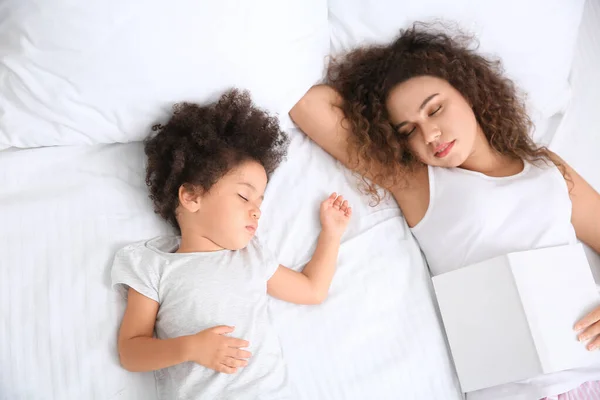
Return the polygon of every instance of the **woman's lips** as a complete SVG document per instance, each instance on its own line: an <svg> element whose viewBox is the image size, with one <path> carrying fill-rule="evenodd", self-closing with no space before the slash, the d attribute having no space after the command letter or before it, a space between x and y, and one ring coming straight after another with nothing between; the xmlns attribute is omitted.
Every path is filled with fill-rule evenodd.
<svg viewBox="0 0 600 400"><path fill-rule="evenodd" d="M438 158L442 158L448 155L452 149L455 143L455 139L454 141L442 144L436 147L434 155Z"/></svg>

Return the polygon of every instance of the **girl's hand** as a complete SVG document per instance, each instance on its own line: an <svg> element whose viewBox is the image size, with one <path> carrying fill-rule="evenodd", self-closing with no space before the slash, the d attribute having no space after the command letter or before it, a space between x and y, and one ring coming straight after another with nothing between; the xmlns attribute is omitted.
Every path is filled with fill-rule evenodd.
<svg viewBox="0 0 600 400"><path fill-rule="evenodd" d="M338 238L341 238L347 226L352 214L352 210L347 201L343 199L343 196L339 196L335 193L333 193L321 204L320 211L320 218L323 231L334 235Z"/></svg>
<svg viewBox="0 0 600 400"><path fill-rule="evenodd" d="M234 331L234 327L224 326L219 326L210 328L188 337L189 339L187 348L188 360L222 373L231 374L235 373L239 367L245 367L248 363L247 359L251 357L251 353L241 349L250 346L247 341L235 338L223 336Z"/></svg>
<svg viewBox="0 0 600 400"><path fill-rule="evenodd" d="M586 346L588 350L595 350L600 348L600 336L598 336L600 333L600 307L597 307L574 326L575 331L579 332L578 339L583 342L589 340L589 342Z"/></svg>

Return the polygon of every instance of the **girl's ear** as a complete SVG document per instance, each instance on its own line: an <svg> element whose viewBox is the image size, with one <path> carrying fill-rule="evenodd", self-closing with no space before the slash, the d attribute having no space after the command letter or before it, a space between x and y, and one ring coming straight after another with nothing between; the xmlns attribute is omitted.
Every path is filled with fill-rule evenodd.
<svg viewBox="0 0 600 400"><path fill-rule="evenodd" d="M193 213L199 211L201 204L201 195L199 194L199 190L192 185L184 184L179 187L178 196L180 205L188 211Z"/></svg>

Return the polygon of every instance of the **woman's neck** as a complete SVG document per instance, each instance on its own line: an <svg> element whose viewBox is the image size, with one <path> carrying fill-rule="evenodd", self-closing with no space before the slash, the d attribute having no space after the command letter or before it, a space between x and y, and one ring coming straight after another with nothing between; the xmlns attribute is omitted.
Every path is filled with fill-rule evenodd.
<svg viewBox="0 0 600 400"><path fill-rule="evenodd" d="M495 177L511 176L521 172L524 166L523 161L500 153L493 149L481 129L477 134L472 153L460 167L460 168L481 173L488 176Z"/></svg>

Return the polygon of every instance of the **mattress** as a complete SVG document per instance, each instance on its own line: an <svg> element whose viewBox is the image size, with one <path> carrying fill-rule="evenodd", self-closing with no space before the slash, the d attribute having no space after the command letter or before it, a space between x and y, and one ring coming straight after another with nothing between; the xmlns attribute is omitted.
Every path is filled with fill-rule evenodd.
<svg viewBox="0 0 600 400"><path fill-rule="evenodd" d="M0 152L0 400L39 399L155 399L153 374L129 373L119 366L116 344L117 331L125 302L110 288L110 265L115 250L128 243L171 232L169 228L153 214L143 182L144 157L141 143L78 147L59 147ZM446 345L423 258L396 205L390 199L373 208L355 188L358 180L300 133L292 129L289 159L275 173L268 187L259 234L285 265L298 269L310 258L319 231L318 204L331 190L345 194L353 204L354 216L341 248L338 267L328 300L321 306L298 306L272 300L272 322L281 339L293 389L299 399L419 399L454 400L462 398ZM600 76L600 38L597 27L600 20L600 5L588 2L572 75L573 101L563 116L555 121L557 129L551 146L600 190L600 159L595 153L600 144L600 135L591 130L600 126Z"/></svg>

